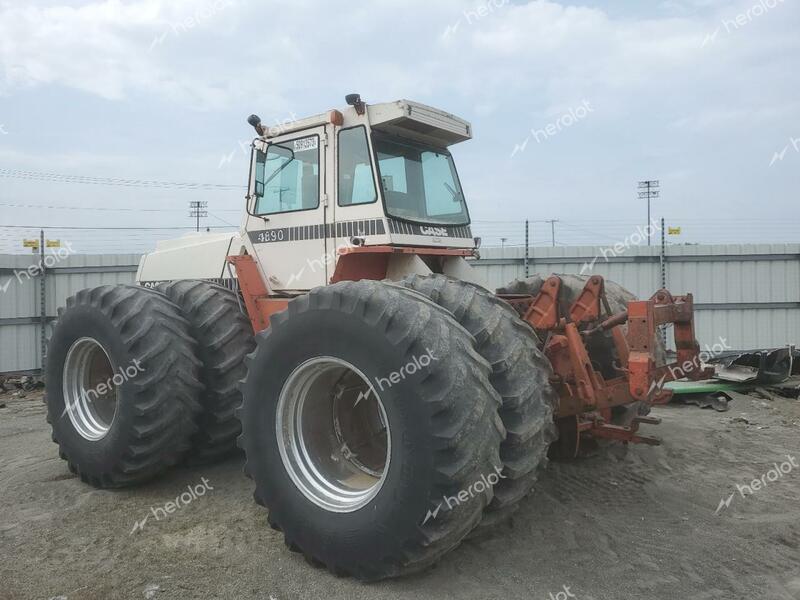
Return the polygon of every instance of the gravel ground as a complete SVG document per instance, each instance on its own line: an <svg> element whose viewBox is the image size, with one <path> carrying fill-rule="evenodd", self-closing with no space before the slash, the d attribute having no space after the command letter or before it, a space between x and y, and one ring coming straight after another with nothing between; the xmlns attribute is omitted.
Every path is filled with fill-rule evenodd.
<svg viewBox="0 0 800 600"><path fill-rule="evenodd" d="M790 455L800 460L800 401L737 398L728 414L674 405L654 411L664 422L655 429L665 445L608 448L585 460L552 464L535 492L508 525L487 538L462 544L435 568L420 575L368 585L332 576L285 549L281 535L267 527L265 511L252 502L252 484L241 474L242 461L237 459L210 467L176 469L147 486L121 491L93 490L71 475L51 442L39 393L20 400L7 394L0 400L0 462L0 599L267 599L391 599L395 598L564 600L569 599L800 599L800 468L795 468L751 495L741 496L736 487L766 475ZM209 487L171 514L152 512L205 480Z"/></svg>

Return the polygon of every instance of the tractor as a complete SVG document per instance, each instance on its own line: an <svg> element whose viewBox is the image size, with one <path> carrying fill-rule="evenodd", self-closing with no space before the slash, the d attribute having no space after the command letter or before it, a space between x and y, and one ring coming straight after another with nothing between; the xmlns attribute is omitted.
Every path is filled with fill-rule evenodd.
<svg viewBox="0 0 800 600"><path fill-rule="evenodd" d="M77 292L60 312L50 340L46 370L48 419L62 459L86 483L101 488L129 486L150 480L176 464L204 464L244 451L245 474L254 481L254 500L268 509L268 524L312 564L367 581L408 574L429 567L468 537L492 530L511 515L532 489L548 458L578 456L588 443L659 443L639 431L640 425L659 422L647 415L652 404L669 400L663 384L677 375L700 378L704 370L676 370L667 361L662 333L669 325L674 331L677 364L699 364L691 295L674 297L664 289L644 301L599 276L556 275L518 280L495 292L486 288L471 263L480 253L450 147L473 137L470 123L444 111L406 100L370 105L351 93L346 107L271 128L254 115L247 120L257 133L252 143L245 211L239 233L200 233L161 243L141 259L135 285L106 285Z"/></svg>

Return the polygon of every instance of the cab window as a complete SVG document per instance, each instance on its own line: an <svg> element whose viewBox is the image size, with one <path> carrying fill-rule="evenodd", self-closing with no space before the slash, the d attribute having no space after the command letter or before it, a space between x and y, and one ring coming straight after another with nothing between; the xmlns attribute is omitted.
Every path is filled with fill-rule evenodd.
<svg viewBox="0 0 800 600"><path fill-rule="evenodd" d="M371 203L377 201L377 196L372 165L365 127L359 126L341 130L338 135L338 205L347 206Z"/></svg>
<svg viewBox="0 0 800 600"><path fill-rule="evenodd" d="M255 214L262 215L314 209L319 206L319 137L314 135L292 140L288 140L270 144L266 153L261 152L257 153L255 190L257 198Z"/></svg>
<svg viewBox="0 0 800 600"><path fill-rule="evenodd" d="M373 141L387 214L404 220L433 225L465 225L469 223L468 213L452 157L446 149L441 149L391 136L374 132Z"/></svg>

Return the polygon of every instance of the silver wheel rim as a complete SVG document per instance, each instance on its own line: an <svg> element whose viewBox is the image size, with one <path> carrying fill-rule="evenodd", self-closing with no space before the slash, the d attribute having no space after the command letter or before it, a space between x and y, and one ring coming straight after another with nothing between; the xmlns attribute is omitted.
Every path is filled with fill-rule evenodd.
<svg viewBox="0 0 800 600"><path fill-rule="evenodd" d="M83 337L75 341L68 350L64 363L63 380L63 393L66 413L77 432L84 438L91 441L96 441L105 437L111 427L117 408L117 390L112 381L114 373L111 361L102 345L95 338Z"/></svg>
<svg viewBox="0 0 800 600"><path fill-rule="evenodd" d="M353 365L338 358L324 356L311 359L296 367L283 385L277 406L276 423L277 442L285 469L296 486L310 500L326 510L339 513L352 512L368 504L379 492L387 477L391 451L391 435L382 401L365 375Z"/></svg>

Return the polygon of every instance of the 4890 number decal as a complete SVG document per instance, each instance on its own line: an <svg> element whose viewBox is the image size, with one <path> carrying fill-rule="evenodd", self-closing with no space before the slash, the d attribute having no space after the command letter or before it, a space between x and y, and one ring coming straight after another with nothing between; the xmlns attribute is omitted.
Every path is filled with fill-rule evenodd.
<svg viewBox="0 0 800 600"><path fill-rule="evenodd" d="M284 229L273 229L271 230L267 230L256 232L255 239L256 242L261 243L278 242L286 240L286 234Z"/></svg>

